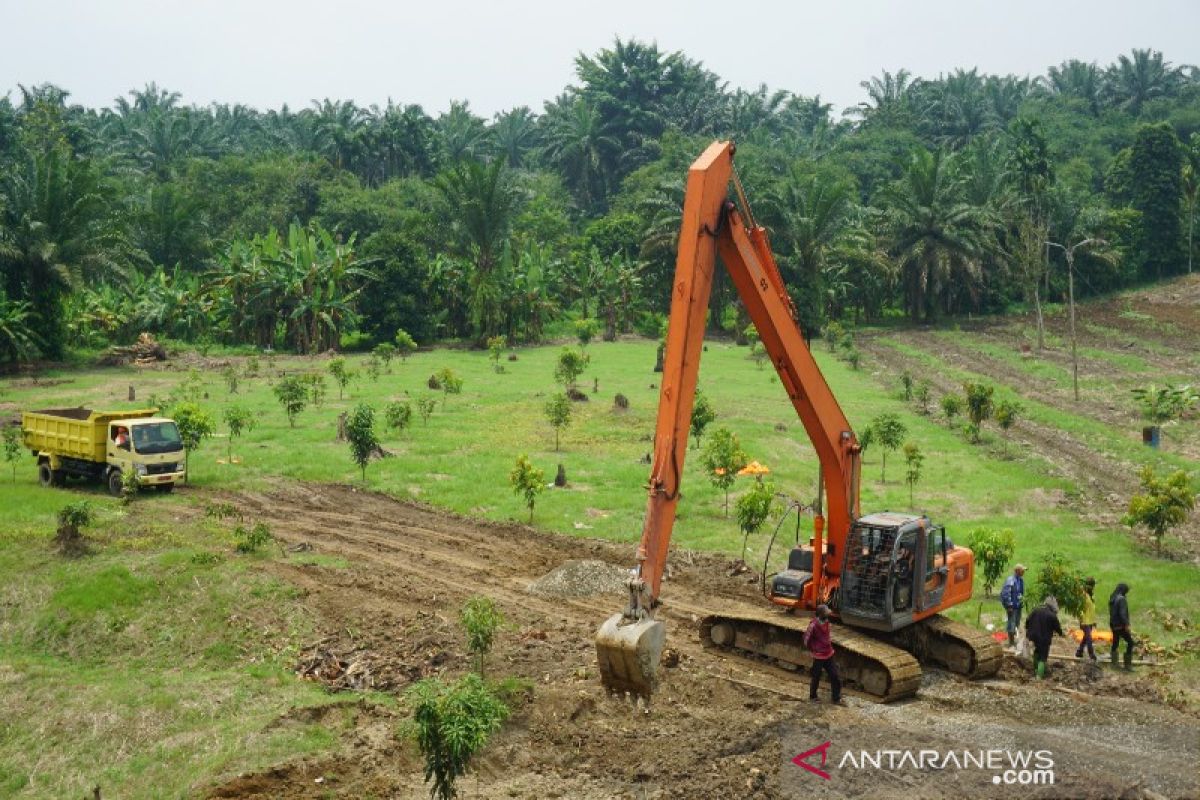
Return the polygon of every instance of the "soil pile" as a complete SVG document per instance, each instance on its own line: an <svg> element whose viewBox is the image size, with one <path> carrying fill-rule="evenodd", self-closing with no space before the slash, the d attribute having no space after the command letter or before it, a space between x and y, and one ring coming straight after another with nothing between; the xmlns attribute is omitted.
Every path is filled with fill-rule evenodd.
<svg viewBox="0 0 1200 800"><path fill-rule="evenodd" d="M604 594L619 594L625 591L625 583L629 576L628 570L597 560L586 559L566 562L529 585L528 590L531 594L543 597L585 597Z"/></svg>

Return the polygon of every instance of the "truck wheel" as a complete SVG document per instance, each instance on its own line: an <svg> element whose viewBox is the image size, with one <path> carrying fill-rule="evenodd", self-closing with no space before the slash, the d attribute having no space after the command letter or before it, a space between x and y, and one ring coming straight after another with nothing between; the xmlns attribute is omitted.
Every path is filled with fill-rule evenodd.
<svg viewBox="0 0 1200 800"><path fill-rule="evenodd" d="M108 480L108 489L111 496L118 497L123 495L123 488L122 472L118 469L114 469L109 473Z"/></svg>
<svg viewBox="0 0 1200 800"><path fill-rule="evenodd" d="M166 484L160 484L155 487L158 492L166 494L172 492L174 488L174 483L170 483Z"/></svg>
<svg viewBox="0 0 1200 800"><path fill-rule="evenodd" d="M56 476L48 463L41 463L38 467L38 474L39 484L44 487L50 487L55 485L55 480Z"/></svg>

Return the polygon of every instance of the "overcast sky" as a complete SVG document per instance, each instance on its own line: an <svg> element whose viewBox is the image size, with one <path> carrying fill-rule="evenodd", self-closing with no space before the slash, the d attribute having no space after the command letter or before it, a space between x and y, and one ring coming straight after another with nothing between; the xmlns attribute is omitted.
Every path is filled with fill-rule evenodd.
<svg viewBox="0 0 1200 800"><path fill-rule="evenodd" d="M864 99L858 82L901 66L922 77L973 65L986 72L1036 74L1070 57L1107 63L1134 47L1160 49L1173 64L1200 64L1200 0L836 0L779 2L623 0L583 3L566 0L424 0L418 3L399 0L88 0L0 0L0 92L49 81L70 90L72 102L99 107L150 81L182 94L185 103L239 102L260 108L305 107L315 98L352 99L360 104L419 103L431 114L446 110L451 99L464 99L483 116L523 104L537 111L574 79L574 57L611 45L615 36L654 41L665 51L682 50L736 87L769 86L822 97L841 108Z"/></svg>

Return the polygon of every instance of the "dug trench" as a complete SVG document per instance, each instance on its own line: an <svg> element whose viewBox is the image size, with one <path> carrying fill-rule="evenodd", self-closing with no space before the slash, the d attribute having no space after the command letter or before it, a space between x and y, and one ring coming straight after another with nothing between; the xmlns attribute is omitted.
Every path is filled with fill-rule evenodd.
<svg viewBox="0 0 1200 800"><path fill-rule="evenodd" d="M340 566L307 566L290 559L266 559L261 566L297 588L319 634L297 657L297 672L331 687L369 689L401 697L409 684L428 675L458 676L470 664L457 616L467 597L482 594L494 600L509 620L486 664L488 677L518 676L533 684L460 785L466 797L671 798L910 796L918 789L923 797L1002 796L986 774L902 770L866 773L840 770L817 788L805 786L806 772L790 761L811 735L823 735L841 749L1040 747L1054 752L1055 785L1026 789L1028 796L1153 798L1195 796L1200 790L1188 752L1196 752L1197 717L1171 708L1143 678L1112 675L1085 681L1082 665L1062 665L1049 682L1031 682L1020 665L1008 663L998 679L974 683L928 668L917 698L886 706L852 695L846 708L807 702L806 678L704 649L697 640L698 617L716 602L761 602L753 576L731 573L729 559L708 553L673 552L663 594L669 646L680 656L649 708L605 696L597 678L592 638L600 622L622 605L611 570L629 565L632 545L544 534L525 526L473 520L345 486L283 483L266 492L244 492L227 497L249 519L267 522L283 546L335 557ZM341 738L332 755L289 760L254 774L228 776L201 792L204 796L245 798L428 797L421 756L404 736L405 704L379 702L379 694L346 695L349 703L322 711L298 710L273 725L327 723ZM592 568L574 562L592 562L599 579L562 580ZM554 580L540 580L567 564Z"/></svg>

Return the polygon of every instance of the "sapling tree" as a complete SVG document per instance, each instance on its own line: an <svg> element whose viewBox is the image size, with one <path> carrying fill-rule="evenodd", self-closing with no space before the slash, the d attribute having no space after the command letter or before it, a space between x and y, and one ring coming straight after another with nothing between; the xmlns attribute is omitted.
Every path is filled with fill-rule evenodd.
<svg viewBox="0 0 1200 800"><path fill-rule="evenodd" d="M388 404L385 409L385 419L388 428L400 432L411 426L413 417L413 409L411 403L406 400L401 401L393 401Z"/></svg>
<svg viewBox="0 0 1200 800"><path fill-rule="evenodd" d="M560 392L552 396L546 403L544 407L544 412L548 421L554 429L555 435L555 450L559 451L560 432L570 425L572 414L572 403L565 393Z"/></svg>
<svg viewBox="0 0 1200 800"><path fill-rule="evenodd" d="M328 370L330 374L339 387L339 399L343 398L345 388L354 377L356 373L348 367L347 360L343 357L336 357L329 362L328 366Z"/></svg>
<svg viewBox="0 0 1200 800"><path fill-rule="evenodd" d="M724 515L728 516L729 489L733 486L738 471L746 465L748 458L742 448L736 435L723 426L717 429L711 436L703 451L702 463L711 483L724 492Z"/></svg>
<svg viewBox="0 0 1200 800"><path fill-rule="evenodd" d="M478 674L470 672L449 687L439 678L427 678L413 685L408 691L408 700L413 709L412 734L425 760L425 782L432 782L431 795L436 800L452 800L457 797L456 782L467 770L473 757L484 747L492 734L499 729L510 713L508 706L497 697Z"/></svg>
<svg viewBox="0 0 1200 800"><path fill-rule="evenodd" d="M493 369L496 373L500 373L504 371L504 367L501 365L500 360L507 345L507 339L502 334L488 338L487 345L489 352L489 357L492 362Z"/></svg>
<svg viewBox="0 0 1200 800"><path fill-rule="evenodd" d="M239 381L239 373L233 365L227 365L221 372L222 377L226 385L227 390L230 395L238 393Z"/></svg>
<svg viewBox="0 0 1200 800"><path fill-rule="evenodd" d="M55 542L62 554L70 556L80 555L86 551L86 543L82 534L82 529L92 523L96 517L94 511L87 501L80 501L64 505L59 511L57 517L57 528Z"/></svg>
<svg viewBox="0 0 1200 800"><path fill-rule="evenodd" d="M596 320L590 318L586 318L575 321L575 332L581 349L586 350L588 344L592 341L599 330Z"/></svg>
<svg viewBox="0 0 1200 800"><path fill-rule="evenodd" d="M16 471L23 449L20 426L8 425L3 428L3 444L5 461L11 466L12 474L12 481L16 483Z"/></svg>
<svg viewBox="0 0 1200 800"><path fill-rule="evenodd" d="M996 404L994 414L995 420L1004 435L1004 451L1007 456L1009 432L1023 411L1023 407L1018 401L1005 399Z"/></svg>
<svg viewBox="0 0 1200 800"><path fill-rule="evenodd" d="M971 424L969 430L972 441L978 442L983 423L992 417L995 407L993 396L994 392L994 387L990 385L971 382L965 382L964 389L966 404L966 411Z"/></svg>
<svg viewBox="0 0 1200 800"><path fill-rule="evenodd" d="M543 470L534 467L532 463L526 455L522 454L517 459L514 467L510 473L510 483L515 494L521 497L528 508L530 515L529 520L532 524L535 504L538 495L545 489L546 483Z"/></svg>
<svg viewBox="0 0 1200 800"><path fill-rule="evenodd" d="M955 418L962 412L963 402L960 396L953 394L948 394L941 398L940 405L948 424L953 427Z"/></svg>
<svg viewBox="0 0 1200 800"><path fill-rule="evenodd" d="M1034 577L1031 595L1038 603L1054 595L1060 608L1070 614L1077 617L1083 609L1085 577L1077 565L1064 555L1056 551L1050 551L1044 557Z"/></svg>
<svg viewBox="0 0 1200 800"><path fill-rule="evenodd" d="M365 367L369 380L373 383L377 383L382 371L382 363L373 353L365 363Z"/></svg>
<svg viewBox="0 0 1200 800"><path fill-rule="evenodd" d="M923 415L929 415L929 405L931 398L931 385L930 381L926 379L922 379L917 384L914 390L914 396L918 405L919 412Z"/></svg>
<svg viewBox="0 0 1200 800"><path fill-rule="evenodd" d="M301 378L308 392L308 398L312 405L317 408L322 408L328 389L327 381L323 375L317 372L312 372L306 374Z"/></svg>
<svg viewBox="0 0 1200 800"><path fill-rule="evenodd" d="M1151 465L1145 465L1140 472L1141 493L1131 497L1128 512L1122 520L1131 527L1141 525L1148 529L1155 539L1157 552L1161 553L1161 545L1164 535L1172 528L1184 522L1195 507L1195 493L1191 486L1190 478L1184 470L1178 470L1164 478L1157 475Z"/></svg>
<svg viewBox="0 0 1200 800"><path fill-rule="evenodd" d="M202 442L213 435L216 431L216 423L211 415L194 402L185 402L177 405L172 412L172 417L176 423L185 453L185 480L188 480L188 460L191 452L199 448Z"/></svg>
<svg viewBox="0 0 1200 800"><path fill-rule="evenodd" d="M903 446L906 470L906 480L910 489L910 507L915 506L914 495L915 484L921 479L924 457L917 444L910 441Z"/></svg>
<svg viewBox="0 0 1200 800"><path fill-rule="evenodd" d="M227 457L229 463L233 463L232 449L233 441L254 429L256 422L256 416L248 409L241 406L234 405L226 408L223 413L223 418L229 431Z"/></svg>
<svg viewBox="0 0 1200 800"><path fill-rule="evenodd" d="M461 612L461 621L467 636L468 651L476 658L476 673L483 675L484 660L492 647L496 632L504 622L504 617L493 601L485 596L474 596L468 599Z"/></svg>
<svg viewBox="0 0 1200 800"><path fill-rule="evenodd" d="M886 482L886 462L887 454L900 448L907 434L907 428L896 414L888 412L877 416L872 422L870 427L874 434L874 441L878 443L882 450L881 465L881 482Z"/></svg>
<svg viewBox="0 0 1200 800"><path fill-rule="evenodd" d="M427 426L430 417L436 408L437 401L435 397L428 395L417 398L417 410L422 419L423 425Z"/></svg>
<svg viewBox="0 0 1200 800"><path fill-rule="evenodd" d="M706 395L697 388L692 411L690 423L690 432L695 441L695 447L699 448L704 431L716 418L715 410Z"/></svg>
<svg viewBox="0 0 1200 800"><path fill-rule="evenodd" d="M286 376L273 387L273 391L278 401L283 408L288 419L290 427L294 427L296 418L306 407L309 397L309 386L300 376Z"/></svg>
<svg viewBox="0 0 1200 800"><path fill-rule="evenodd" d="M755 481L749 492L741 496L735 504L735 515L740 529L743 533L743 543L741 561L745 562L748 539L751 534L757 533L768 518L775 500L775 486L772 482Z"/></svg>
<svg viewBox="0 0 1200 800"><path fill-rule="evenodd" d="M569 392L575 389L578 378L585 371L590 360L588 355L569 348L563 348L559 355L554 372L555 380Z"/></svg>
<svg viewBox="0 0 1200 800"><path fill-rule="evenodd" d="M912 402L914 394L914 379L910 371L904 370L901 374L900 379L903 396L905 401Z"/></svg>
<svg viewBox="0 0 1200 800"><path fill-rule="evenodd" d="M346 437L350 447L353 460L360 467L364 482L366 468L370 461L371 457L379 448L380 444L375 427L374 410L370 404L360 403L350 412L346 422Z"/></svg>
<svg viewBox="0 0 1200 800"><path fill-rule="evenodd" d="M373 350L374 355L381 361L386 372L391 374L391 363L397 353L396 346L388 342L383 342L375 346Z"/></svg>
<svg viewBox="0 0 1200 800"><path fill-rule="evenodd" d="M397 349L403 361L406 361L408 356L415 352L418 346L417 342L413 338L412 336L402 329L399 329L394 338Z"/></svg>
<svg viewBox="0 0 1200 800"><path fill-rule="evenodd" d="M1002 529L976 528L968 534L968 544L982 573L985 594L990 597L996 584L1004 573L1015 552L1015 538L1012 530Z"/></svg>
<svg viewBox="0 0 1200 800"><path fill-rule="evenodd" d="M435 375L443 393L443 408L445 408L449 395L454 394L456 395L462 393L463 383L463 379L452 369L448 367L444 367Z"/></svg>

